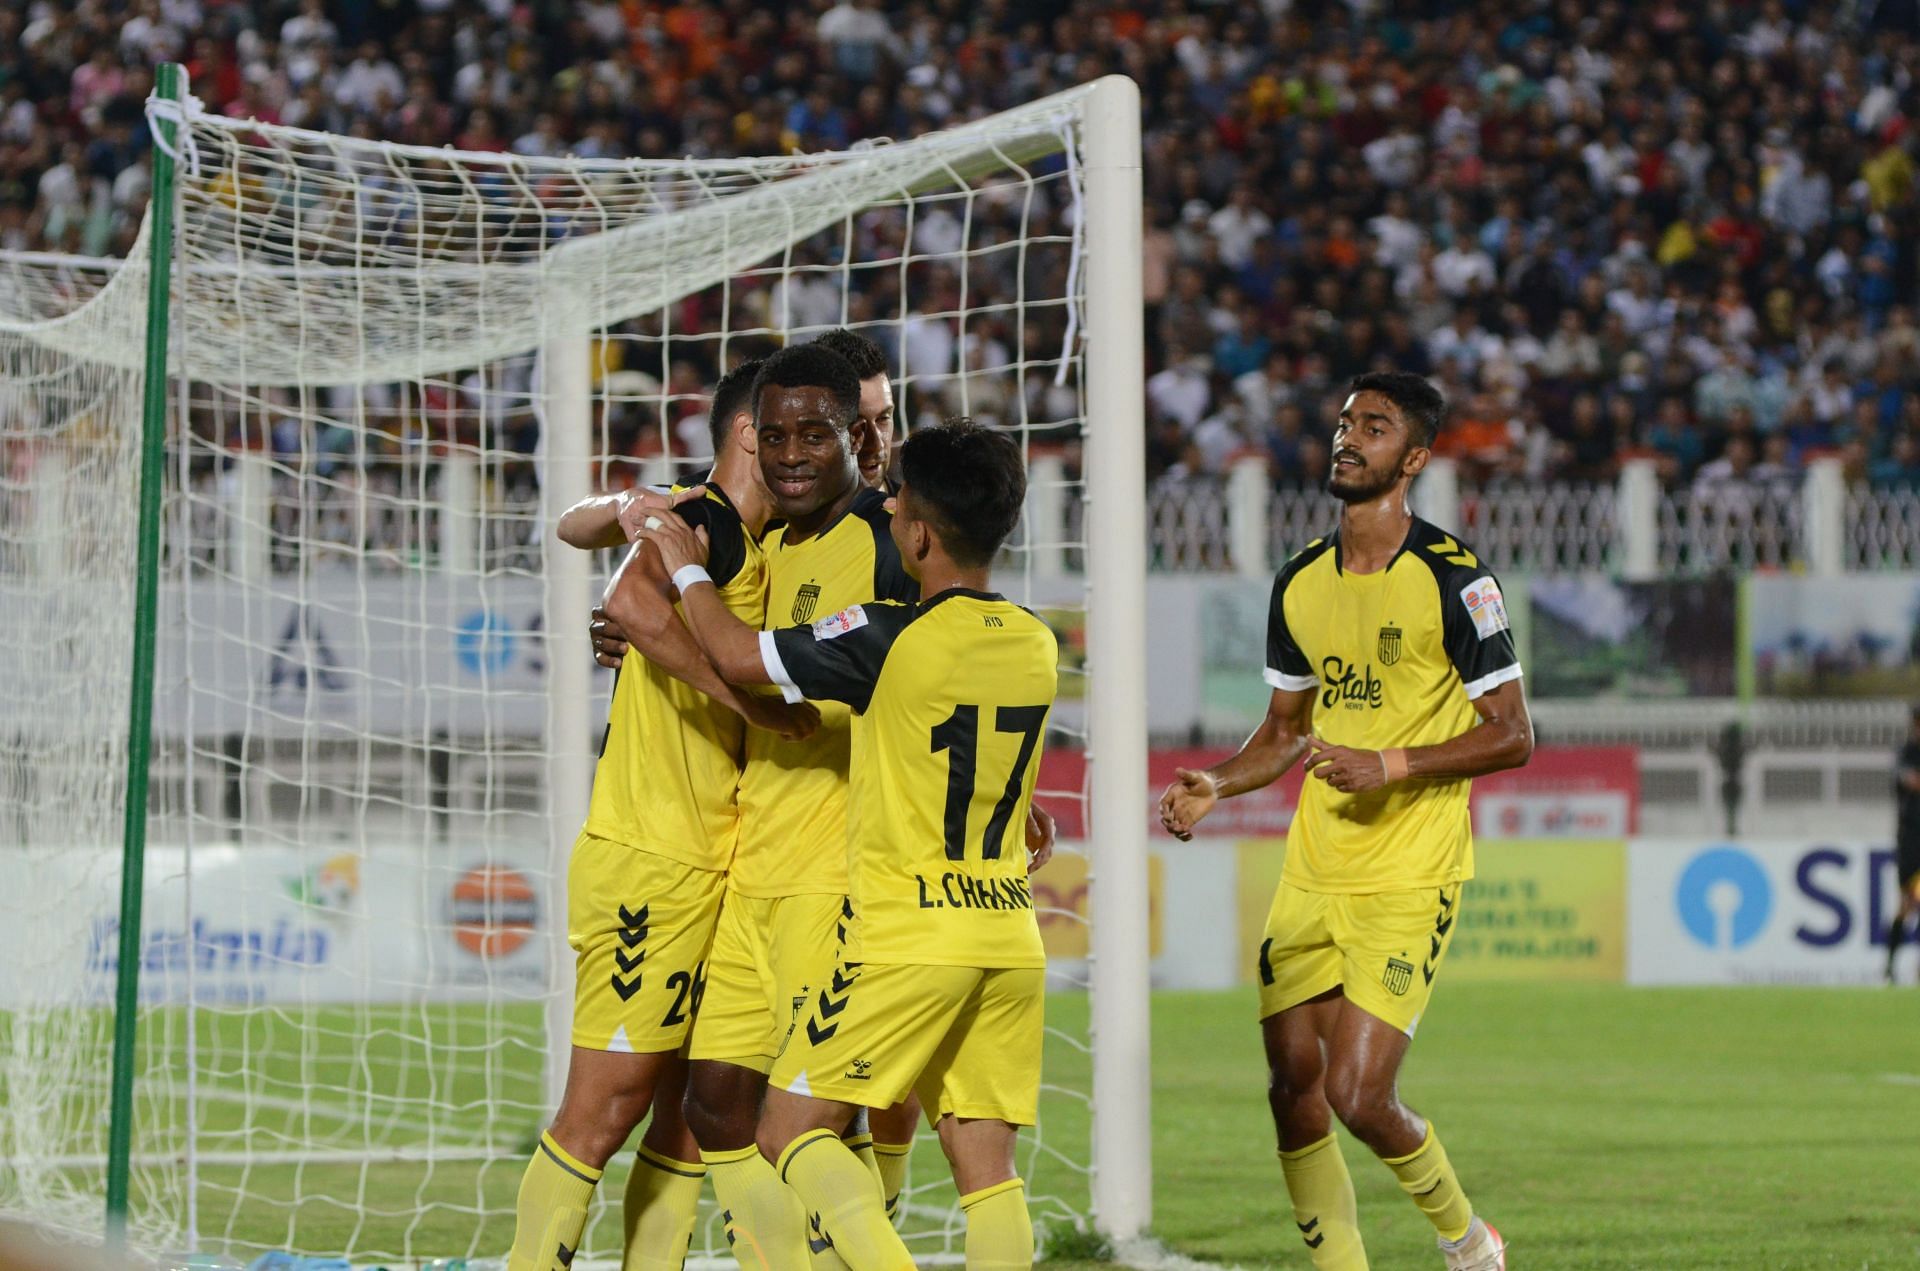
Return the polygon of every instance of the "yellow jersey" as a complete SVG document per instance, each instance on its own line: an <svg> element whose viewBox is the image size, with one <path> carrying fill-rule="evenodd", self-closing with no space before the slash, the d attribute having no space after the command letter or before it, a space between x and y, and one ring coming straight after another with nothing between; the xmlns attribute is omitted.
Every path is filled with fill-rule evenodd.
<svg viewBox="0 0 1920 1271"><path fill-rule="evenodd" d="M1272 593L1265 678L1274 687L1290 691L1317 690L1312 727L1316 736L1329 743L1364 749L1426 746L1450 740L1479 723L1472 700L1522 675L1498 582L1466 546L1416 517L1402 546L1385 569L1366 575L1344 571L1338 533L1310 544L1279 572ZM1358 894L1443 886L1473 877L1469 779L1407 779L1374 791L1348 795L1309 775L1288 835L1283 880L1307 892Z"/></svg>
<svg viewBox="0 0 1920 1271"><path fill-rule="evenodd" d="M739 825L735 798L745 753L745 723L738 715L635 654L631 652L616 678L585 826L588 834L651 852L702 870L725 870L734 853ZM763 552L747 533L735 508L717 487L709 485L706 497L675 509L691 526L707 528L710 544L707 567L728 610L756 628L764 622L767 569Z"/></svg>
<svg viewBox="0 0 1920 1271"><path fill-rule="evenodd" d="M759 899L808 894L844 894L848 887L846 846L847 794L852 738L851 716L845 705L823 702L819 727L808 740L793 743L764 730L748 729L745 766L739 786L740 835L729 879L730 890ZM796 544L786 543L783 526L773 525L761 542L768 564L766 626L805 624L819 616L878 600L915 601L919 587L905 572L892 539L885 493L863 488L846 512L818 533Z"/></svg>
<svg viewBox="0 0 1920 1271"><path fill-rule="evenodd" d="M1057 641L1044 622L998 595L954 589L920 604L876 603L848 608L812 624L770 632L761 644L766 670L791 699L841 704L854 713L850 813L847 831L852 909L843 961L989 968L1042 968L1045 958L1028 883L1025 826L1057 683Z"/></svg>

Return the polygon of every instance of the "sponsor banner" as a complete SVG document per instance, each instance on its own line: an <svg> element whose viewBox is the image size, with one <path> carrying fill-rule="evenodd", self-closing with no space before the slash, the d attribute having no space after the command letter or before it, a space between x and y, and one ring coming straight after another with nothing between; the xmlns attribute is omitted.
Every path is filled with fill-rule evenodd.
<svg viewBox="0 0 1920 1271"><path fill-rule="evenodd" d="M1896 856L1890 844L1767 840L1737 842L1641 839L1632 843L1629 858L1629 981L1636 984L1866 984L1880 981L1887 925L1899 907Z"/></svg>
<svg viewBox="0 0 1920 1271"><path fill-rule="evenodd" d="M1732 576L1629 582L1601 574L1564 574L1534 578L1528 591L1533 639L1526 664L1529 692L1539 697L1689 698L1731 696L1735 693L1737 588Z"/></svg>
<svg viewBox="0 0 1920 1271"><path fill-rule="evenodd" d="M1625 838L1637 828L1639 812L1638 752L1634 747L1541 746L1525 768L1475 779L1469 802L1476 838L1512 837ZM1241 839L1284 835L1291 824L1305 775L1298 766L1272 786L1219 802L1199 828L1200 838ZM1058 746L1044 752L1038 787L1043 805L1059 819L1062 837L1085 837L1085 808L1077 795L1085 789L1085 752ZM1155 750L1150 754L1147 789L1143 802L1154 842L1167 839L1158 821L1158 799L1180 768L1205 768L1233 753L1225 748Z"/></svg>
<svg viewBox="0 0 1920 1271"><path fill-rule="evenodd" d="M539 999L551 983L547 935L556 919L542 845L502 845L471 851L415 844L294 847L248 844L199 847L155 846L147 854L140 948L140 996L149 1004L314 1004L356 1002L426 1002L498 995ZM34 1002L112 1001L119 962L118 851L74 849L28 864L23 852L0 859L0 884L62 899L25 922L0 928L0 964L34 973L0 981L0 1007Z"/></svg>
<svg viewBox="0 0 1920 1271"><path fill-rule="evenodd" d="M1620 982L1626 965L1626 846L1620 839L1592 840L1557 838L1476 841L1476 877L1466 885L1460 915L1442 975L1455 980L1574 980Z"/></svg>
<svg viewBox="0 0 1920 1271"><path fill-rule="evenodd" d="M347 576L296 581L276 578L255 587L196 580L189 593L178 583L163 586L155 704L155 730L166 736L359 737L368 734L414 740L450 735L532 738L544 735L546 641L540 580L406 575L360 580ZM568 651L589 658L584 614L577 632L566 636ZM599 688L610 687L611 674L600 672Z"/></svg>
<svg viewBox="0 0 1920 1271"><path fill-rule="evenodd" d="M1920 664L1915 655L1920 646L1920 575L1896 573L1857 573L1828 578L1758 574L1749 579L1748 642L1755 687L1760 694L1785 697L1913 697L1920 694Z"/></svg>
<svg viewBox="0 0 1920 1271"><path fill-rule="evenodd" d="M1625 845L1619 840L1540 839L1475 842L1476 876L1465 888L1454 938L1441 973L1444 979L1487 981L1538 980L1620 981L1625 967ZM1239 843L1239 983L1255 983L1254 953L1263 939L1266 919L1284 862L1285 840L1267 839Z"/></svg>

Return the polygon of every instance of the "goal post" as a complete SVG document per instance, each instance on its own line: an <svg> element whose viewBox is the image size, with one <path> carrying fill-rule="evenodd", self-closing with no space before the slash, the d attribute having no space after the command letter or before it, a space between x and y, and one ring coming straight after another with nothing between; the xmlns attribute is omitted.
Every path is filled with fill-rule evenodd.
<svg viewBox="0 0 1920 1271"><path fill-rule="evenodd" d="M566 858L584 816L609 682L586 648L586 613L615 561L558 543L556 515L583 494L704 472L706 389L735 361L845 324L882 345L907 426L965 413L1014 435L1028 464L1030 499L994 583L1061 634L1063 683L1039 785L1063 823L1061 852L1034 888L1049 946L1050 1012L1041 1122L1019 1148L1036 1222L1131 1239L1150 1221L1150 1185L1139 92L1114 77L913 140L753 159L537 159L378 143L154 105L155 135L172 137L176 195L157 194L136 253L121 263L0 255L0 829L0 965L20 968L0 998L0 1213L97 1237L106 1195L124 1196L129 1243L150 1254L298 1252L390 1267L504 1253L525 1153L553 1111L568 1057L572 961L566 942ZM954 1261L964 1226L932 1141L914 1158L906 1232L917 1258ZM143 586L154 594L152 753L143 760L126 727L140 690L126 644ZM165 406L158 528L140 521L142 394ZM619 1157L579 1254L583 1266L619 1261ZM724 1233L710 1208L695 1236L695 1259L724 1257ZM113 1013L115 982L139 974L136 1006ZM138 822L145 880L119 865ZM156 334L163 342L165 376L142 374Z"/></svg>
<svg viewBox="0 0 1920 1271"><path fill-rule="evenodd" d="M137 1033L138 977L147 830L146 816L154 691L154 645L157 622L160 514L164 479L174 183L172 148L179 123L165 117L156 120L150 210L146 336L143 356L136 552L128 701L127 754L118 912L119 926L113 1016L105 1218L108 1241L120 1244L126 1235ZM156 73L155 96L177 106L184 94L182 67L168 62Z"/></svg>
<svg viewBox="0 0 1920 1271"><path fill-rule="evenodd" d="M1087 253L1090 261L1115 264L1092 269L1087 280L1087 405L1089 419L1102 433L1087 458L1088 550L1088 661L1091 675L1118 690L1094 696L1089 715L1090 823L1100 850L1092 875L1092 1042L1094 1059L1093 1204L1101 1229L1116 1240L1137 1237L1151 1220L1149 947L1139 935L1147 929L1149 901L1147 830L1144 814L1147 768L1145 617L1146 540L1140 517L1145 478L1142 274L1136 263L1143 236L1139 90L1130 79L1116 76L1098 81L1086 114Z"/></svg>

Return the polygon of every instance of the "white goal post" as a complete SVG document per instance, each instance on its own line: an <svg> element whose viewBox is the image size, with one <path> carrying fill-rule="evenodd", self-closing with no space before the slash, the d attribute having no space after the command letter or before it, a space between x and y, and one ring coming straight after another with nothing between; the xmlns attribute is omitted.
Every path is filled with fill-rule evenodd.
<svg viewBox="0 0 1920 1271"><path fill-rule="evenodd" d="M871 335L893 360L902 420L968 413L1014 432L1029 460L1029 509L995 582L1063 634L1063 692L1042 784L1070 826L1045 922L1058 945L1042 1121L1020 1149L1037 1221L1131 1239L1150 1221L1140 113L1132 81L1115 77L914 140L763 159L546 160L401 146L208 116L189 101L153 107L179 134L155 165L175 178L173 242L151 232L124 263L22 255L0 259L0 964L15 969L0 1008L0 1213L87 1236L102 1230L128 713L144 348L155 323L168 336L163 499L145 874L130 1149L130 1236L143 1250L250 1257L275 1248L388 1265L503 1254L520 1168L564 1076L572 971L564 933L565 858L584 815L608 682L587 656L584 620L611 562L557 544L557 512L590 491L699 473L705 388L731 362L841 324ZM918 1257L951 1260L961 1231L950 1185L916 1157L907 1232ZM582 1261L618 1260L618 1180L609 1180ZM148 313L151 251L170 253L171 307ZM694 1251L725 1252L709 1220Z"/></svg>

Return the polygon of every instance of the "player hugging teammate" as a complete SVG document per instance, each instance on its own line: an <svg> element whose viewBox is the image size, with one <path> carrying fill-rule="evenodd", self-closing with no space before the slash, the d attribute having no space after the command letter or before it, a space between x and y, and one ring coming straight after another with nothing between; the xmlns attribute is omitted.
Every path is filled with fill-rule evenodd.
<svg viewBox="0 0 1920 1271"><path fill-rule="evenodd" d="M652 1107L625 1198L626 1268L678 1268L688 1247L703 1176L711 1174L735 1257L748 1268L910 1268L892 1221L922 1106L934 1122L963 1197L969 1265L1012 1267L1032 1262L1032 1230L1012 1156L1017 1126L1033 1123L1038 1094L1044 957L1025 878L1051 851L1051 824L1030 805L1055 684L1057 647L1044 623L987 590L990 561L1017 520L1026 488L1018 450L1006 436L959 421L920 432L900 452L905 485L887 498L893 403L880 350L844 330L737 370L717 386L711 419L717 464L705 490L670 501L645 494L590 499L563 517L561 536L578 547L634 544L611 587L597 645L622 664L590 811L570 872L569 936L579 955L573 1061L562 1106L523 1179L510 1271L561 1271L571 1262L602 1167ZM1003 897L999 906L946 905L946 895Z"/></svg>

